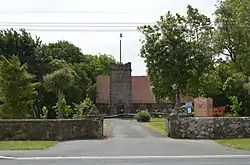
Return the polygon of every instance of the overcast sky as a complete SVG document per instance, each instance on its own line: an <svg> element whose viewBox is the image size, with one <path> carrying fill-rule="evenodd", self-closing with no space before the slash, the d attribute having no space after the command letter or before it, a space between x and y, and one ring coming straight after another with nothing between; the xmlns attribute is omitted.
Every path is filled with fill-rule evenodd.
<svg viewBox="0 0 250 165"><path fill-rule="evenodd" d="M185 14L187 5L189 4L199 9L203 13L211 17L215 9L216 0L21 0L1 0L0 11L0 27L3 28L4 22L18 22L22 23L27 22L75 22L92 22L99 23L116 22L153 23L157 21L161 15L165 14L169 10L174 13L178 12L179 13ZM60 40L67 40L81 48L84 53L89 53L93 54L100 53L105 53L113 55L119 61L119 33L118 28L111 28L117 31L106 32L72 31L57 32L51 31L42 31L42 27L28 27L30 30L35 29L40 31L30 31L31 33L40 37L44 43L53 42ZM141 33L134 31L126 31L129 29L136 29L124 27L120 29L127 29L123 32L122 51L122 62L132 62L132 75L146 75L146 70L144 60L139 56L140 48L140 41ZM95 28L86 28L94 30ZM68 27L65 29L73 29Z"/></svg>

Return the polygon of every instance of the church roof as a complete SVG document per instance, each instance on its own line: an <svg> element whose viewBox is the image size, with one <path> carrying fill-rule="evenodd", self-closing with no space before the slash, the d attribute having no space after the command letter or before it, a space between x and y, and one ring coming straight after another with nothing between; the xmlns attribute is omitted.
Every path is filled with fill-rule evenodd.
<svg viewBox="0 0 250 165"><path fill-rule="evenodd" d="M150 87L150 82L148 77L146 76L132 76L131 81L132 84L131 85L132 103L155 103L155 99L152 91ZM98 76L97 79L97 84L98 96L96 100L96 103L109 103L110 97L110 81L109 76Z"/></svg>

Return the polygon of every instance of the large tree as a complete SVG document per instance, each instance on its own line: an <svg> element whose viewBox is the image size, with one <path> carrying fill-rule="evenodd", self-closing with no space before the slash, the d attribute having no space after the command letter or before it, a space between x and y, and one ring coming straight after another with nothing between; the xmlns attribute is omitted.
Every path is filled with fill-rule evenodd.
<svg viewBox="0 0 250 165"><path fill-rule="evenodd" d="M18 57L21 63L22 64L27 63L28 71L29 72L35 75L37 79L42 80L43 73L46 61L44 57L43 51L41 49L41 42L40 38L37 37L33 38L30 33L27 32L23 29L19 30L21 31L16 31L12 29L7 29L9 30L1 30L0 33L0 55L7 57L5 58L9 58L14 55Z"/></svg>
<svg viewBox="0 0 250 165"><path fill-rule="evenodd" d="M35 76L27 72L27 65L25 64L22 65L17 57L14 56L7 59L4 56L1 60L0 65L0 99L3 104L1 106L1 118L27 118L29 117L36 118L38 114L37 113L34 108L34 104L37 96L36 88L38 87L39 83L33 83Z"/></svg>
<svg viewBox="0 0 250 165"><path fill-rule="evenodd" d="M199 80L208 69L212 62L212 56L210 38L212 34L212 26L209 18L202 14L197 10L188 5L187 10L187 16L183 16L178 14L174 15L169 12L165 15L161 16L160 20L153 26L147 25L140 27L140 31L144 34L144 38L142 41L141 55L145 60L149 77L152 85L154 86L154 93L158 99L164 98L172 95L172 84L176 83L181 91L190 93L194 95L199 95Z"/></svg>
<svg viewBox="0 0 250 165"><path fill-rule="evenodd" d="M46 57L52 60L56 59L59 60L64 60L69 63L79 63L85 61L85 58L81 51L81 49L73 44L67 41L59 41L55 43L51 43L43 45L42 49L46 55Z"/></svg>
<svg viewBox="0 0 250 165"><path fill-rule="evenodd" d="M225 56L234 62L235 69L239 72L243 72L244 74L249 75L250 73L250 43L250 11L249 0L223 0L225 1L220 1L216 11L216 23L217 29L215 42L216 44L217 51Z"/></svg>
<svg viewBox="0 0 250 165"><path fill-rule="evenodd" d="M217 9L215 13L216 17L216 22L215 42L215 46L216 50L220 55L224 55L230 65L230 69L234 71L230 74L226 74L227 78L224 74L226 80L223 85L223 89L226 94L227 98L231 99L233 105L237 99L240 104L236 103L242 107L236 108L240 110L237 115L250 115L249 107L250 109L250 85L249 81L250 71L250 34L249 36L250 28L250 11L249 0L225 0L218 3Z"/></svg>

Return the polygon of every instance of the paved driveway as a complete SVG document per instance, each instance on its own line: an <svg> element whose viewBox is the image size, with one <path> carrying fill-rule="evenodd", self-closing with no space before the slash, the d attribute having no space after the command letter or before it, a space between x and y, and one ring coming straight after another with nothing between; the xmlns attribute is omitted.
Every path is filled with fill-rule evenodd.
<svg viewBox="0 0 250 165"><path fill-rule="evenodd" d="M170 164L193 164L197 163L201 165L205 162L209 162L210 165L227 163L228 164L235 164L250 162L250 152L241 150L237 150L222 146L221 146L213 141L205 140L179 140L167 138L160 135L143 126L143 124L137 123L129 120L113 119L108 120L108 133L110 138L103 140L87 140L62 142L46 151L0 151L0 156L14 157L15 160L0 160L0 164L7 164L4 162L8 161L7 165L15 164L15 162L27 164L48 164L56 161L59 164L63 164L62 161L66 164L82 164L83 162L93 164L93 163L98 164L120 164L139 164L152 164L152 160L156 164L166 164L166 162L173 162ZM46 158L40 158L42 157L48 157ZM209 159L209 161L205 161L205 160Z"/></svg>

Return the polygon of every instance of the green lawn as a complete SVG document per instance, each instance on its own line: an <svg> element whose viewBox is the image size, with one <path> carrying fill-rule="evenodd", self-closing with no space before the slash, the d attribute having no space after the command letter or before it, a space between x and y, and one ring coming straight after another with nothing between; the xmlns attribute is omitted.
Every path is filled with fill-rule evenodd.
<svg viewBox="0 0 250 165"><path fill-rule="evenodd" d="M57 144L59 142L53 141L0 141L0 150L41 150L48 149L48 148L53 146Z"/></svg>
<svg viewBox="0 0 250 165"><path fill-rule="evenodd" d="M152 118L151 117L150 122L165 122L166 118Z"/></svg>
<svg viewBox="0 0 250 165"><path fill-rule="evenodd" d="M161 133L163 135L167 135L166 132L165 122L155 122L157 123L152 123L144 125L146 126L157 132Z"/></svg>
<svg viewBox="0 0 250 165"><path fill-rule="evenodd" d="M224 139L216 140L216 142L222 145L228 146L236 149L241 149L250 150L250 138L246 138L248 139Z"/></svg>

